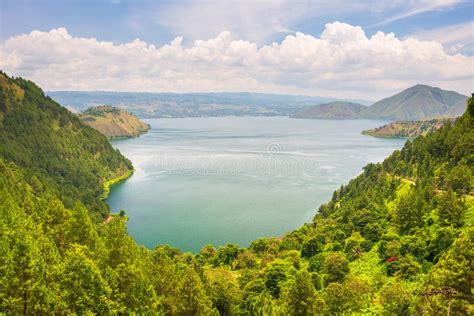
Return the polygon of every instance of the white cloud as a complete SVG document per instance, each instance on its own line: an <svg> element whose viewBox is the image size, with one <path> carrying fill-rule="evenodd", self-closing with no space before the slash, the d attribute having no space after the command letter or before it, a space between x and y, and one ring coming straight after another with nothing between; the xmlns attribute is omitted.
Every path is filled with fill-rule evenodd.
<svg viewBox="0 0 474 316"><path fill-rule="evenodd" d="M319 38L299 32L288 36L281 42L260 46L251 41L235 39L229 32L222 32L215 37L207 40L196 40L192 45L184 46L182 37L178 37L168 44L161 47L156 47L139 40L119 45L90 38L73 37L63 28L54 29L49 32L34 31L28 34L13 37L0 44L0 68L12 75L25 77L35 81L47 90L166 91L182 92L199 91L251 91L306 94L353 98L363 97L373 99L385 96L417 83L431 84L470 94L474 87L473 80L474 58L459 54L451 55L445 52L441 44L434 41L424 41L413 38L399 39L393 33L387 34L379 32L368 38L362 28L338 22L328 24Z"/></svg>
<svg viewBox="0 0 474 316"><path fill-rule="evenodd" d="M428 30L419 31L407 36L417 38L424 40L435 41L441 43L449 53L468 53L473 56L474 52L474 21L469 21L469 22Z"/></svg>

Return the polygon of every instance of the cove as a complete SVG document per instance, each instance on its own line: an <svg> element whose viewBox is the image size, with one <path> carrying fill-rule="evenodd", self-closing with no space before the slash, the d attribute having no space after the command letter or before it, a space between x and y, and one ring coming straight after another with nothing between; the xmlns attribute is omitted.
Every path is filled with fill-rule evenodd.
<svg viewBox="0 0 474 316"><path fill-rule="evenodd" d="M112 141L112 145L131 160L136 170L132 177L112 188L107 201L114 213L124 210L129 218L128 227L130 234L140 243L151 249L161 244L167 244L185 251L198 252L205 244L222 245L232 242L247 247L250 242L260 237L279 236L294 229L311 220L320 205L328 201L334 190L361 172L363 166L371 162L380 162L392 152L402 147L406 140L377 138L361 135L362 130L377 127L387 122L372 120L310 120L281 117L216 117L211 118L154 119L144 120L152 127L149 133L134 139Z"/></svg>

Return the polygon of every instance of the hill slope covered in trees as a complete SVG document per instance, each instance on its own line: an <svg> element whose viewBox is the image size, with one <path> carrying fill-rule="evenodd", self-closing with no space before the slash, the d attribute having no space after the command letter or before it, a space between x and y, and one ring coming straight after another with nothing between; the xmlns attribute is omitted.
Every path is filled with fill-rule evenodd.
<svg viewBox="0 0 474 316"><path fill-rule="evenodd" d="M85 204L92 212L105 216L108 212L108 206L96 197L101 197L104 182L131 172L132 166L129 160L125 158L109 144L106 138L95 130L81 123L77 117L45 95L41 89L32 82L19 78L13 79L0 72L0 156L24 169L28 169L28 176L53 187L67 206L73 206L78 199Z"/></svg>
<svg viewBox="0 0 474 316"><path fill-rule="evenodd" d="M65 181L59 176L32 176L43 172L47 160L37 164L23 162L15 156L2 154L0 158L0 229L2 233L0 265L0 312L8 314L87 314L148 313L174 315L300 315L351 313L401 314L445 313L449 305L452 314L473 314L472 300L474 245L473 169L474 163L474 104L470 98L468 111L452 125L448 124L437 131L408 142L402 150L395 152L381 164L368 164L359 176L335 192L331 200L320 208L313 221L280 238L259 238L247 248L231 245L220 247L206 246L197 254L184 253L169 246L160 246L152 250L138 246L126 232L126 217L116 216L107 223L97 223L78 192L68 192L69 203L65 203L57 182ZM25 143L27 152L38 148L45 151L53 145L49 142ZM28 98L20 103L34 112L42 107ZM14 145L23 133L13 134L14 126L4 125ZM21 99L21 91L15 86L9 86L10 95ZM73 183L82 176L78 171L67 178ZM1 106L10 108L10 100ZM48 125L46 132L54 133Z"/></svg>

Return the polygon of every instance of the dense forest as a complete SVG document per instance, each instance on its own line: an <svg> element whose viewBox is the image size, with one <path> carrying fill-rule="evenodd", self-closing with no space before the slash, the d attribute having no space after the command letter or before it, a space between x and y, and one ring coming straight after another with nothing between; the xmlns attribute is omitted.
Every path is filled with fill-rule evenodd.
<svg viewBox="0 0 474 316"><path fill-rule="evenodd" d="M25 175L30 180L38 183L45 182L46 186L54 187L56 192L67 207L73 207L78 199L90 210L97 215L106 216L109 211L107 205L96 197L101 196L103 188L101 183L120 176L132 170L131 162L114 149L107 141L106 137L93 129L85 125L73 114L46 96L42 90L32 82L19 78L13 79L0 72L0 156L25 170Z"/></svg>
<svg viewBox="0 0 474 316"><path fill-rule="evenodd" d="M336 191L330 201L320 207L312 222L280 238L259 238L246 249L232 244L217 248L207 245L197 254L184 253L170 246L159 246L152 250L137 245L127 233L125 214L113 216L112 220L103 222L98 214L107 215L108 209L101 200L102 184L132 168L129 162L110 147L105 137L83 124L73 115L49 98L33 83L1 74L0 79L0 229L1 233L0 282L0 314L92 314L235 315L304 315L350 313L369 313L393 315L425 314L473 314L474 214L474 102L469 98L467 112L453 123L407 143L403 149L395 152L382 163L367 165L360 175Z"/></svg>

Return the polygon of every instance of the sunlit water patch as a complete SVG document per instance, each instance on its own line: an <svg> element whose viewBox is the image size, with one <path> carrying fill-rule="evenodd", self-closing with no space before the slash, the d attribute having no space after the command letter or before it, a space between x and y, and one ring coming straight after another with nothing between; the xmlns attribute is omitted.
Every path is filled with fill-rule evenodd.
<svg viewBox="0 0 474 316"><path fill-rule="evenodd" d="M113 188L107 201L115 213L124 208L129 218L128 228L132 236L140 243L152 248L160 244L169 244L184 250L197 251L206 244L222 245L228 243L236 243L245 247L253 240L262 236L279 236L311 220L320 204L328 201L334 190L361 172L361 168L368 163L381 161L394 150L402 147L404 141L399 139L383 139L360 135L362 130L382 125L384 121L361 120L347 121L303 120L280 117L263 118L249 117L222 117L216 118L155 119L146 120L152 127L149 133L137 139L114 141L113 145L133 162L136 172L131 178Z"/></svg>

